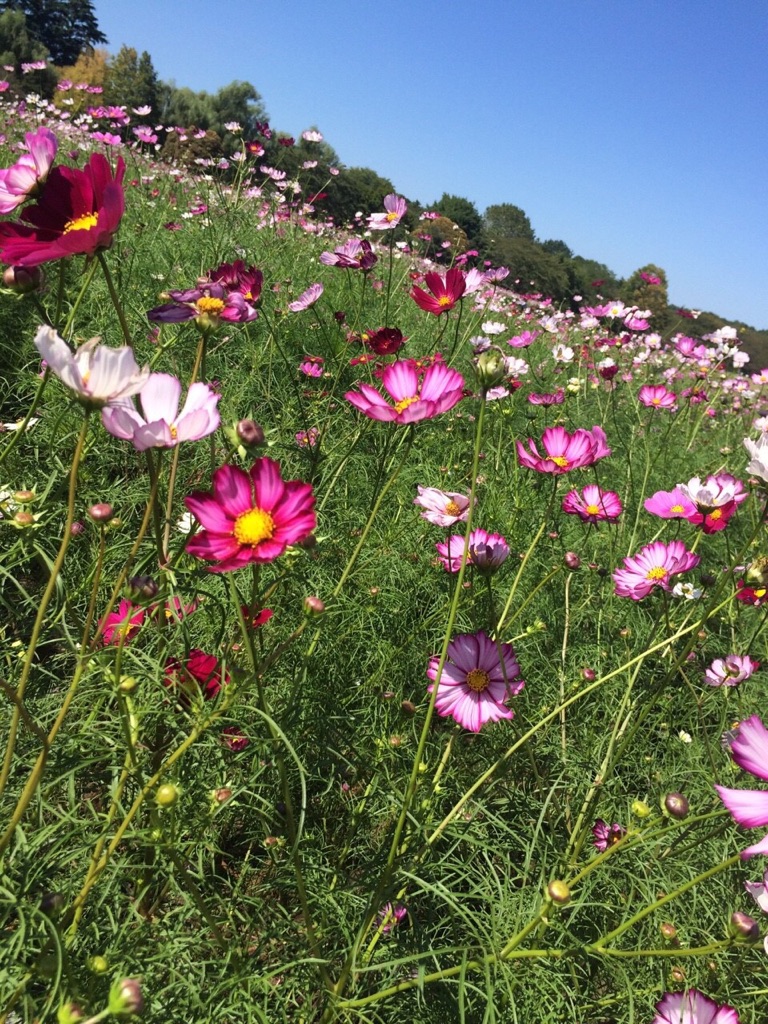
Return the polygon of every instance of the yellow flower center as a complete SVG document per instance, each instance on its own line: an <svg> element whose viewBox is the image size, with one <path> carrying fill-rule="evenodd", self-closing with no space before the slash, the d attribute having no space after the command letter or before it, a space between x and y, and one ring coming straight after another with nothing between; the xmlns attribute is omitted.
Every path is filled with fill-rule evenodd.
<svg viewBox="0 0 768 1024"><path fill-rule="evenodd" d="M63 233L65 234L72 231L89 230L96 226L98 222L98 216L92 213L88 213L68 221L65 225Z"/></svg>
<svg viewBox="0 0 768 1024"><path fill-rule="evenodd" d="M490 679L488 675L484 670L478 669L473 669L467 674L466 681L467 686L474 692L479 693L483 692L490 685Z"/></svg>
<svg viewBox="0 0 768 1024"><path fill-rule="evenodd" d="M177 440L178 434L177 428L172 423L169 427L169 431L173 440Z"/></svg>
<svg viewBox="0 0 768 1024"><path fill-rule="evenodd" d="M755 589L754 591L754 595L759 598L763 598L766 594L766 590L761 588L762 589Z"/></svg>
<svg viewBox="0 0 768 1024"><path fill-rule="evenodd" d="M554 456L549 459L558 466L562 468L567 468L569 464L568 460L562 456Z"/></svg>
<svg viewBox="0 0 768 1024"><path fill-rule="evenodd" d="M651 404L658 406L661 402L661 398L657 397L653 397L651 401Z"/></svg>
<svg viewBox="0 0 768 1024"><path fill-rule="evenodd" d="M395 404L394 408L397 413L401 413L412 404L418 400L418 396L413 396L402 399Z"/></svg>
<svg viewBox="0 0 768 1024"><path fill-rule="evenodd" d="M600 510L597 505L592 504L585 507L586 512L591 515L595 515L599 514Z"/></svg>
<svg viewBox="0 0 768 1024"><path fill-rule="evenodd" d="M390 212L386 214L386 219L389 223L398 219L398 214L395 212Z"/></svg>
<svg viewBox="0 0 768 1024"><path fill-rule="evenodd" d="M194 305L201 314L218 314L224 309L225 302L221 299L205 296L195 301Z"/></svg>
<svg viewBox="0 0 768 1024"><path fill-rule="evenodd" d="M710 520L716 521L722 518L722 511L719 509L714 509L709 515Z"/></svg>
<svg viewBox="0 0 768 1024"><path fill-rule="evenodd" d="M665 567L654 567L646 574L646 579L651 580L661 580L665 579L668 573Z"/></svg>
<svg viewBox="0 0 768 1024"><path fill-rule="evenodd" d="M445 514L452 516L457 516L461 514L461 510L457 504L451 499L445 506Z"/></svg>
<svg viewBox="0 0 768 1024"><path fill-rule="evenodd" d="M255 507L237 517L234 527L234 537L241 545L255 547L263 541L271 539L274 532L274 523L270 514L264 510Z"/></svg>
<svg viewBox="0 0 768 1024"><path fill-rule="evenodd" d="M437 299L438 305L443 307L450 306L452 302L451 298L447 295L442 295Z"/></svg>
<svg viewBox="0 0 768 1024"><path fill-rule="evenodd" d="M675 513L680 513L684 512L684 508L682 505L678 504L670 507L670 512Z"/></svg>

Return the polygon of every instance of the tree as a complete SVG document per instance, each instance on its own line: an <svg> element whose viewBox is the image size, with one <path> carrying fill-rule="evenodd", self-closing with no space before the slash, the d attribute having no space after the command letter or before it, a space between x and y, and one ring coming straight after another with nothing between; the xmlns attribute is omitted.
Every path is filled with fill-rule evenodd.
<svg viewBox="0 0 768 1024"><path fill-rule="evenodd" d="M563 240L552 240L546 240L540 243L542 249L550 254L563 257L567 260L573 259L574 253Z"/></svg>
<svg viewBox="0 0 768 1024"><path fill-rule="evenodd" d="M134 48L122 46L117 55L110 58L107 64L104 85L104 102L110 105L124 105L132 110L149 105L156 116L159 98L159 82L150 55L145 51L139 56Z"/></svg>
<svg viewBox="0 0 768 1024"><path fill-rule="evenodd" d="M483 216L483 226L488 245L501 239L522 239L532 242L536 241L534 232L528 217L521 208L510 203L489 205Z"/></svg>
<svg viewBox="0 0 768 1024"><path fill-rule="evenodd" d="M671 320L668 305L667 278L664 269L650 263L636 270L625 282L623 288L623 297L625 302L637 306L641 310L650 310L652 314L651 325L654 330L662 332L669 326Z"/></svg>
<svg viewBox="0 0 768 1024"><path fill-rule="evenodd" d="M412 234L412 245L418 250L424 251L424 255L428 256L438 262L451 261L455 256L465 252L468 247L466 235L462 228L449 218L444 216L419 222ZM449 242L448 246L443 247L443 242Z"/></svg>
<svg viewBox="0 0 768 1024"><path fill-rule="evenodd" d="M109 54L107 50L99 48L81 54L73 65L58 69L60 80L67 80L75 85L85 83L89 85L103 87L106 79ZM98 103L98 98L82 89L57 91L53 97L53 104L61 109L67 109L73 116L82 112L88 107Z"/></svg>
<svg viewBox="0 0 768 1024"><path fill-rule="evenodd" d="M503 265L510 269L510 276L505 283L522 294L537 292L558 301L569 296L570 290L569 276L564 260L545 251L540 245L525 238L501 238L494 242L492 253L493 262L497 265Z"/></svg>
<svg viewBox="0 0 768 1024"><path fill-rule="evenodd" d="M440 200L432 204L431 209L441 214L459 226L465 234L469 248L479 248L482 240L482 219L475 205L469 200L463 197L444 193Z"/></svg>
<svg viewBox="0 0 768 1024"><path fill-rule="evenodd" d="M91 49L97 44L107 44L107 39L99 28L91 0L0 0L0 11L19 11L25 15L29 32L32 37L45 46L53 63L60 66L73 65L82 51Z"/></svg>
<svg viewBox="0 0 768 1024"><path fill-rule="evenodd" d="M325 189L327 195L321 206L333 217L337 224L344 224L352 222L357 212L365 216L382 208L383 198L396 190L390 180L382 177L370 168L353 167L342 169L338 175L331 177Z"/></svg>
<svg viewBox="0 0 768 1024"><path fill-rule="evenodd" d="M2 71L4 79L8 81L15 92L37 92L49 99L55 88L56 78L52 69L37 70L29 74L23 74L21 65L47 60L47 49L30 34L25 16L21 11L8 10L0 15L0 67L14 67L13 71Z"/></svg>
<svg viewBox="0 0 768 1024"><path fill-rule="evenodd" d="M266 120L267 115L259 94L251 83L244 81L234 81L213 94L204 91L196 92L186 87L177 88L175 83L162 83L159 90L159 108L158 113L164 124L187 128L194 127L212 131L222 138L227 135L226 123L234 122L239 123L246 137L254 133L256 122Z"/></svg>

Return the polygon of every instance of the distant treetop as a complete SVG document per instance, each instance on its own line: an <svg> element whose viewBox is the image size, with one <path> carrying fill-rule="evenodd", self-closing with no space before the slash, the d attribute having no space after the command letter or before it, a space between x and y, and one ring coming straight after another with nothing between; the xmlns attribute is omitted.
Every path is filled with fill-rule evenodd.
<svg viewBox="0 0 768 1024"><path fill-rule="evenodd" d="M52 62L59 66L74 64L82 51L107 42L106 36L100 31L91 0L0 0L0 13L19 11L25 15L29 34L47 48Z"/></svg>

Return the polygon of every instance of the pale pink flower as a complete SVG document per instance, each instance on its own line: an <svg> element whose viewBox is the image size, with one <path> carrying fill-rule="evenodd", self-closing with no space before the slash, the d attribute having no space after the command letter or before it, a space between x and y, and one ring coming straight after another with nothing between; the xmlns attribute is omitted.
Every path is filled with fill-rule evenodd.
<svg viewBox="0 0 768 1024"><path fill-rule="evenodd" d="M35 132L26 133L25 137L28 153L23 154L16 163L9 168L0 170L0 214L10 213L27 200L37 194L47 177L56 155L58 145L56 136L47 128L41 127Z"/></svg>
<svg viewBox="0 0 768 1024"><path fill-rule="evenodd" d="M143 415L139 413L129 400L113 403L102 410L102 421L106 430L114 436L130 441L139 452L152 447L174 447L185 440L196 440L209 435L219 427L220 418L217 406L221 396L213 391L207 384L196 382L191 385L184 406L179 410L182 385L176 377L163 373L152 373L140 391L140 398Z"/></svg>
<svg viewBox="0 0 768 1024"><path fill-rule="evenodd" d="M750 677L759 667L759 663L747 655L743 656L732 654L723 658L715 659L705 671L704 680L708 685L717 687L722 686L735 687Z"/></svg>
<svg viewBox="0 0 768 1024"><path fill-rule="evenodd" d="M368 228L374 230L389 230L397 227L407 210L407 204L405 199L394 194L390 194L385 197L383 203L386 212L371 214L368 220Z"/></svg>
<svg viewBox="0 0 768 1024"><path fill-rule="evenodd" d="M763 912L768 914L768 869L766 869L762 881L754 883L750 882L745 882L745 889L758 905Z"/></svg>
<svg viewBox="0 0 768 1024"><path fill-rule="evenodd" d="M768 781L768 730L756 714L739 724L736 735L730 742L730 749L733 759L740 767L764 781ZM716 790L737 824L747 828L754 828L768 825L768 791L739 789L732 789L717 785ZM741 858L746 859L759 854L768 856L768 834L762 840L742 851Z"/></svg>
<svg viewBox="0 0 768 1024"><path fill-rule="evenodd" d="M88 405L99 407L127 398L139 392L145 384L149 376L149 367L138 368L132 349L127 346L111 348L100 344L100 338L94 338L82 345L73 353L61 337L51 327L45 326L38 330L34 343L41 357L57 377L73 391L78 399Z"/></svg>
<svg viewBox="0 0 768 1024"><path fill-rule="evenodd" d="M682 541L674 540L667 544L657 541L645 546L637 555L624 558L625 569L616 569L612 575L615 585L615 595L622 597L629 597L634 600L640 600L647 596L656 586L666 591L670 590L670 579L697 566L701 557L686 549Z"/></svg>
<svg viewBox="0 0 768 1024"><path fill-rule="evenodd" d="M316 283L308 287L295 301L288 304L288 309L292 312L300 312L306 310L316 303L324 291L322 283Z"/></svg>
<svg viewBox="0 0 768 1024"><path fill-rule="evenodd" d="M466 521L469 507L469 498L456 492L444 492L436 488L427 488L417 485L418 495L414 502L425 510L421 514L422 518L435 525L443 527L449 527L460 521Z"/></svg>

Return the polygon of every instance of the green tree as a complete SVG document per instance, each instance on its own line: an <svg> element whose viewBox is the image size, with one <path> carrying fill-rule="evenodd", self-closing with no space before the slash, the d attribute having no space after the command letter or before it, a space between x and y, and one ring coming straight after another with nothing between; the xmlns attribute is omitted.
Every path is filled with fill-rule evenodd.
<svg viewBox="0 0 768 1024"><path fill-rule="evenodd" d="M475 205L469 200L463 197L444 193L439 201L432 204L430 208L446 217L460 227L466 236L468 248L480 248L482 240L483 221Z"/></svg>
<svg viewBox="0 0 768 1024"><path fill-rule="evenodd" d="M462 228L448 217L441 216L436 218L420 222L412 234L412 244L418 250L423 251L425 255L439 262L445 261L450 262L455 255L465 252L468 247L467 237ZM450 243L448 247L443 248L444 241Z"/></svg>
<svg viewBox="0 0 768 1024"><path fill-rule="evenodd" d="M501 239L522 239L532 242L536 241L534 232L528 217L521 208L510 203L489 205L483 216L483 227L488 246Z"/></svg>
<svg viewBox="0 0 768 1024"><path fill-rule="evenodd" d="M251 83L243 81L234 81L213 94L204 91L196 92L186 87L179 88L173 83L163 83L160 88L159 116L166 125L176 125L187 128L194 127L213 131L223 138L227 133L225 123L236 122L240 124L246 137L253 132L255 123L267 117L260 95Z"/></svg>
<svg viewBox="0 0 768 1024"><path fill-rule="evenodd" d="M563 240L546 240L540 243L543 250L553 255L560 256L568 260L572 259L574 254L568 245Z"/></svg>
<svg viewBox="0 0 768 1024"><path fill-rule="evenodd" d="M324 191L328 194L319 208L325 209L338 225L351 223L358 211L364 216L381 209L384 197L395 191L392 182L371 169L363 167L341 168L339 174L330 178Z"/></svg>
<svg viewBox="0 0 768 1024"><path fill-rule="evenodd" d="M104 102L113 105L124 105L132 109L150 105L156 118L159 101L159 82L150 55L145 50L140 57L134 48L122 46L117 55L108 60L104 85Z"/></svg>
<svg viewBox="0 0 768 1024"><path fill-rule="evenodd" d="M494 242L492 252L493 263L510 268L510 275L505 284L522 293L538 292L557 301L571 297L570 281L565 261L561 258L545 251L540 245L525 238L501 238Z"/></svg>
<svg viewBox="0 0 768 1024"><path fill-rule="evenodd" d="M19 93L36 92L48 98L52 97L56 82L56 76L52 69L48 68L23 75L21 64L47 60L47 49L29 33L25 17L22 12L9 10L0 15L0 66L13 67L13 71L3 70L2 75L10 84L13 91Z"/></svg>
<svg viewBox="0 0 768 1024"><path fill-rule="evenodd" d="M60 66L74 64L81 52L93 48L96 44L107 44L107 39L99 28L91 0L0 0L0 11L19 11L25 15L29 34L46 48L53 63Z"/></svg>
<svg viewBox="0 0 768 1024"><path fill-rule="evenodd" d="M653 315L651 321L653 329L662 332L670 326L672 319L668 306L668 294L666 273L661 267L648 263L634 272L624 283L622 297L626 303L637 306L642 310L650 310Z"/></svg>

